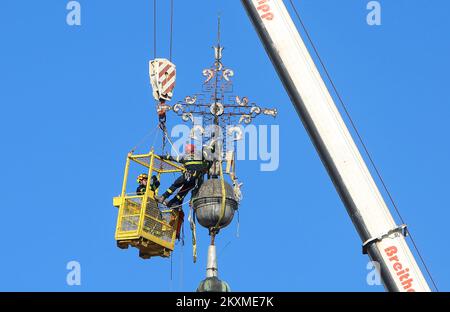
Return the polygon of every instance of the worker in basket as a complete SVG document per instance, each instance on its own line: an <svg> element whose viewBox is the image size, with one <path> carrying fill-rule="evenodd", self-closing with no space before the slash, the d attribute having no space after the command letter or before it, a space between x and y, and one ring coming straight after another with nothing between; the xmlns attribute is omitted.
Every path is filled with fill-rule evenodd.
<svg viewBox="0 0 450 312"><path fill-rule="evenodd" d="M204 174L211 168L213 161L209 159L207 150L202 150L201 154L196 153L194 144L185 144L185 153L183 157L179 156L175 158L169 155L165 156L159 156L165 159L183 164L186 170L180 177L178 177L162 196L157 196L156 200L170 208L174 208L175 209L180 208L183 203L184 199L189 192L202 184ZM178 188L179 190L172 200L168 201L167 200ZM214 153L214 145L206 148L211 152Z"/></svg>
<svg viewBox="0 0 450 312"><path fill-rule="evenodd" d="M144 173L139 175L137 179L138 185L137 189L136 190L136 194L140 196L144 195L147 188L148 179L148 175ZM151 178L150 187L150 188L154 193L158 188L160 184L160 183L158 179L154 174Z"/></svg>

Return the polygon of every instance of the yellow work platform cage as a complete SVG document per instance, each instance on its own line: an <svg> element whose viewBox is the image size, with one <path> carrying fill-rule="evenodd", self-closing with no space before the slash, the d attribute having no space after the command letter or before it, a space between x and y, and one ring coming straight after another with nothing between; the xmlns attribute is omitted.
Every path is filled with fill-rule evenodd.
<svg viewBox="0 0 450 312"><path fill-rule="evenodd" d="M139 249L139 256L144 259L147 259L154 256L169 257L174 248L176 237L182 222L183 214L182 209L160 209L155 198L159 189L153 190L148 181L144 195L139 195L135 193L127 193L127 183L131 164L137 164L142 171L144 167L149 179L155 174L159 180L169 173L176 173L184 171L183 167L175 163L163 159L152 151L148 154L136 155L128 154L124 176L121 195L113 198L113 205L119 208L115 237L118 247L122 249L127 249L130 245Z"/></svg>

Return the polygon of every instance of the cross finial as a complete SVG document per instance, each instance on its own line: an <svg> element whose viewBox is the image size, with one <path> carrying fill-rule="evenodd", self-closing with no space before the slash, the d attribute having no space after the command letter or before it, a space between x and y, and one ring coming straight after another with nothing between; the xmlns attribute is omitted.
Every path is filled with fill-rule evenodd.
<svg viewBox="0 0 450 312"><path fill-rule="evenodd" d="M221 24L220 12L218 15L218 20L217 39L217 46L214 47L215 53L215 59L217 64L220 64L221 62L222 56L222 52L224 48L220 45L221 29L220 30Z"/></svg>

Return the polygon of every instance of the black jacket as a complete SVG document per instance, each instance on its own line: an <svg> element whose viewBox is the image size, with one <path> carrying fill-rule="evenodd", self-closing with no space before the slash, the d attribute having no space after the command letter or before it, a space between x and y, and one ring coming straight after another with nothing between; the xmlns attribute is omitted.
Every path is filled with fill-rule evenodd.
<svg viewBox="0 0 450 312"><path fill-rule="evenodd" d="M202 155L191 154L187 154L182 156L173 157L170 155L164 156L160 156L161 158L176 162L184 165L187 171L194 172L196 171L205 173L212 167L213 161L206 158L206 152L202 150ZM214 153L214 149L211 149L212 153Z"/></svg>
<svg viewBox="0 0 450 312"><path fill-rule="evenodd" d="M146 185L144 185L140 184L137 188L136 190L136 194L139 195L144 195L146 190Z"/></svg>

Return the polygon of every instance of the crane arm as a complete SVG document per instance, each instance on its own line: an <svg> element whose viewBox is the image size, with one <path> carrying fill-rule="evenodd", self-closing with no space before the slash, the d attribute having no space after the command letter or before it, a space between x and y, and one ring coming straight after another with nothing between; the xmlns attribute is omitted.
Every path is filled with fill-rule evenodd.
<svg viewBox="0 0 450 312"><path fill-rule="evenodd" d="M404 226L397 226L385 202L332 98L287 9L282 0L241 0L288 94L337 190L363 243L363 249L373 261L378 262L383 283L388 291L431 291L405 240Z"/></svg>

